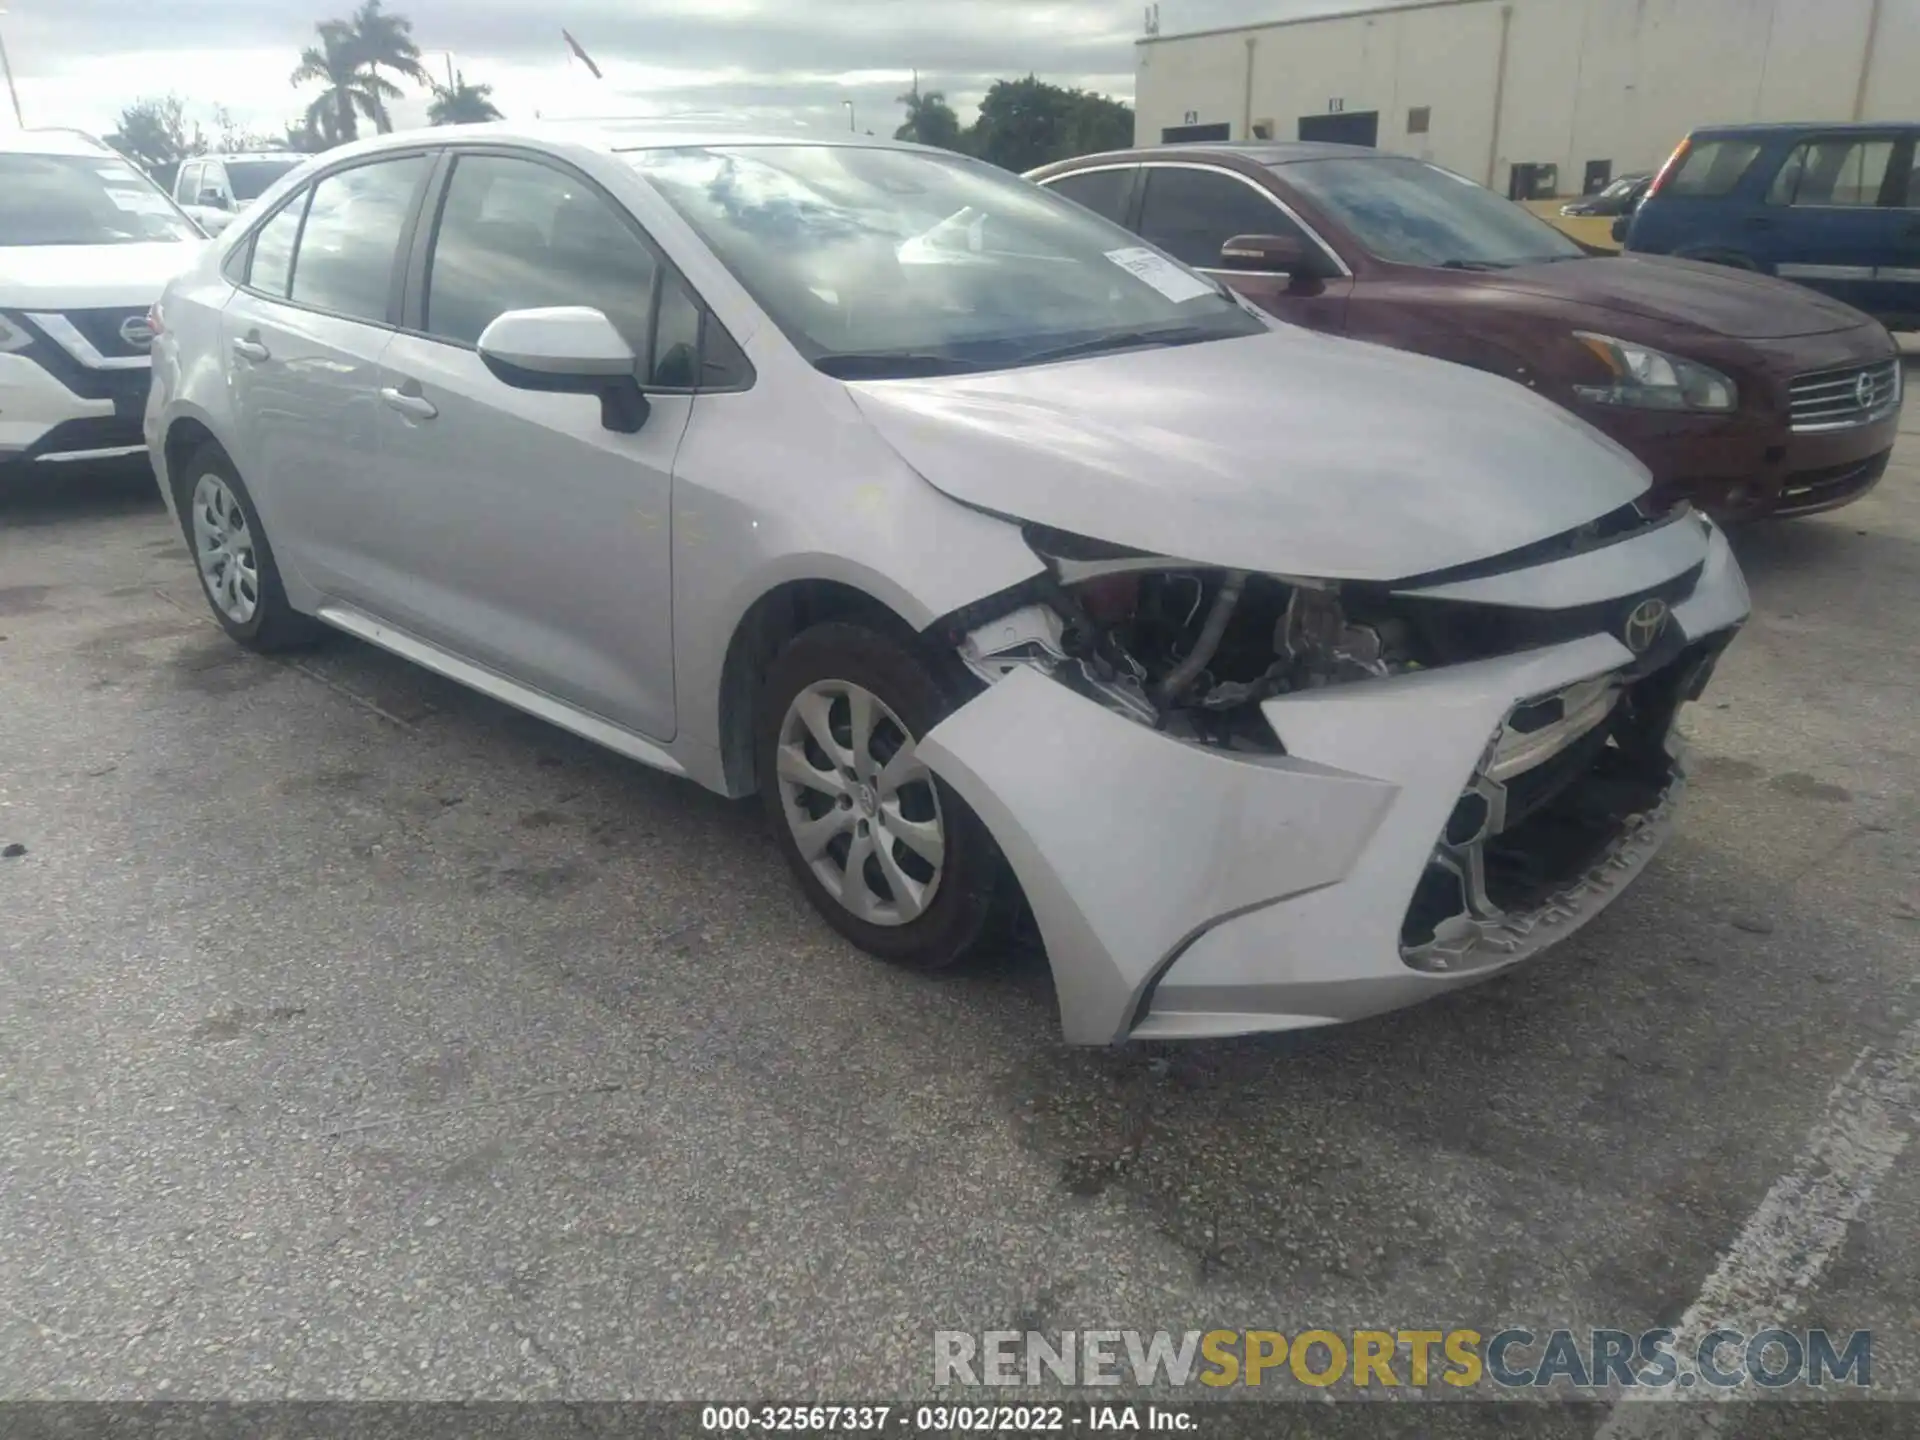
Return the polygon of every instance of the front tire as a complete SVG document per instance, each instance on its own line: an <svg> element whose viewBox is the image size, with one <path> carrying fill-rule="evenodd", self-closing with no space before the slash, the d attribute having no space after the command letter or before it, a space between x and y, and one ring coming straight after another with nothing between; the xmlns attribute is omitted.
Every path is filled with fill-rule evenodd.
<svg viewBox="0 0 1920 1440"><path fill-rule="evenodd" d="M836 622L811 627L787 644L768 672L759 709L756 754L762 799L778 843L807 897L834 928L861 949L891 962L922 970L944 970L968 958L1001 929L1010 882L1002 859L984 825L954 791L917 760L914 746L959 703L930 667L901 640L858 624Z"/></svg>
<svg viewBox="0 0 1920 1440"><path fill-rule="evenodd" d="M177 509L203 591L216 620L234 641L257 652L266 653L309 645L319 636L319 623L293 610L287 600L270 544L253 501L230 458L220 446L210 443L195 451L175 478Z"/></svg>

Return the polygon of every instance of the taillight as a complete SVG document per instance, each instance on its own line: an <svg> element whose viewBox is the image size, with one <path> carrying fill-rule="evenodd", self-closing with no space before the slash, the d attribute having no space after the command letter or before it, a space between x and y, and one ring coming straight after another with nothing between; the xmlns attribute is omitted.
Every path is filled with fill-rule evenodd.
<svg viewBox="0 0 1920 1440"><path fill-rule="evenodd" d="M1690 136L1680 142L1656 175L1647 192L1645 199L1652 199L1660 193L1669 179L1675 174L1692 147Z"/></svg>

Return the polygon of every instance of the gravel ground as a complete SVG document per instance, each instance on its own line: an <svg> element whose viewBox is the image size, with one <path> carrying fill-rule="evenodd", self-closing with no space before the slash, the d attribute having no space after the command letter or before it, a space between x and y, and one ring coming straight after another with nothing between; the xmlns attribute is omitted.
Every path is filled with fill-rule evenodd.
<svg viewBox="0 0 1920 1440"><path fill-rule="evenodd" d="M291 663L243 654L207 618L179 538L141 480L98 477L0 502L0 840L26 850L0 863L0 1396L50 1398L903 1396L928 1392L933 1328L1574 1327L1670 1323L1686 1310L1776 1180L1793 1169L1855 1056L1912 1047L1920 991L1920 403L1879 492L1836 515L1738 532L1757 613L1690 722L1699 773L1678 837L1633 892L1549 961L1425 1008L1338 1030L1232 1043L1090 1052L1060 1044L1042 960L1025 953L956 980L904 976L856 954L809 915L752 808L651 773L342 637ZM1920 1398L1920 1179L1909 1147L1788 1318L1875 1333L1876 1384Z"/></svg>

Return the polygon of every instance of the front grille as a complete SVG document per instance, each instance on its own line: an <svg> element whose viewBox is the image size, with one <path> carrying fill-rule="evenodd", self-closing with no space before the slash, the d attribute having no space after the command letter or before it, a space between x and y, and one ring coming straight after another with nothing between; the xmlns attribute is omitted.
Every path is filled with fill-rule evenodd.
<svg viewBox="0 0 1920 1440"><path fill-rule="evenodd" d="M151 343L150 335L140 343L131 343L121 335L121 327L130 321L139 320L143 333L148 312L146 308L69 309L64 316L85 338L101 356L111 359L143 357L149 354Z"/></svg>
<svg viewBox="0 0 1920 1440"><path fill-rule="evenodd" d="M1868 424L1885 418L1898 408L1901 394L1901 370L1898 358L1870 366L1817 372L1795 378L1790 384L1790 407L1792 430L1801 433L1819 432Z"/></svg>
<svg viewBox="0 0 1920 1440"><path fill-rule="evenodd" d="M1578 922L1649 858L1658 843L1682 778L1668 736L1680 704L1697 694L1726 639L1717 637L1693 645L1626 685L1609 717L1537 765L1500 780L1485 761L1451 813L1404 916L1401 933L1402 958L1412 969L1456 972L1501 962L1555 929ZM1542 703L1537 699L1515 709L1514 716L1528 715Z"/></svg>

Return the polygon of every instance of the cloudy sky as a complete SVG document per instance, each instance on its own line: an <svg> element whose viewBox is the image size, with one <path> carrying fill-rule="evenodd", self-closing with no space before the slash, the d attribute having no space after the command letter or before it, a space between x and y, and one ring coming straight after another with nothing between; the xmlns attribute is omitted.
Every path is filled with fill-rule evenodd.
<svg viewBox="0 0 1920 1440"><path fill-rule="evenodd" d="M496 103L512 117L725 111L838 126L852 99L859 128L889 134L900 118L895 100L916 66L924 89L943 89L966 119L992 79L1028 73L1131 100L1134 40L1142 31L1144 0L387 0L389 10L406 15L436 74L452 59L469 80L493 84ZM29 125L72 124L99 133L112 129L121 106L144 96L178 93L204 124L219 104L248 126L275 133L307 103L287 80L317 20L350 11L355 0L0 0L0 21ZM1162 33L1362 7L1369 0L1161 0ZM599 83L567 58L559 32L563 24L581 41L606 75ZM400 123L420 123L423 100L398 108Z"/></svg>

